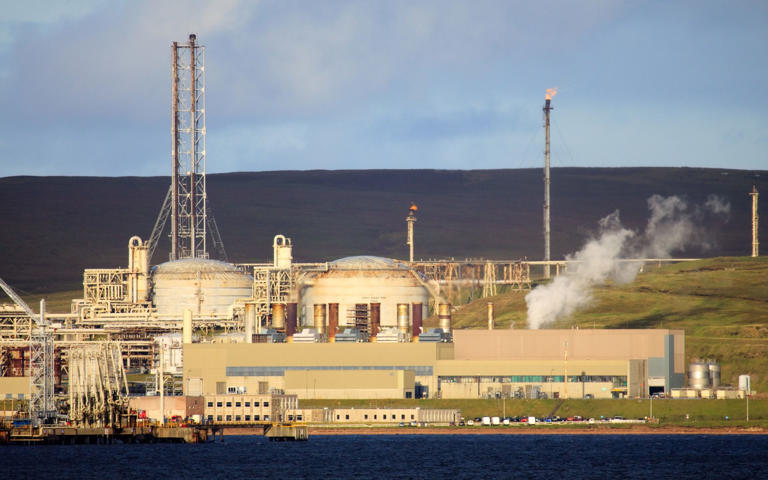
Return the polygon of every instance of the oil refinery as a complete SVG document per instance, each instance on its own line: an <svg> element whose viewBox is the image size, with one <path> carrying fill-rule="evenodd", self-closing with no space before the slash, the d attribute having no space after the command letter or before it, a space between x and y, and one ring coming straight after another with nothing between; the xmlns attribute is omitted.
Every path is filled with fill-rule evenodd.
<svg viewBox="0 0 768 480"><path fill-rule="evenodd" d="M499 287L522 291L531 289L531 268L540 268L546 278L567 268L566 261L551 261L549 242L549 118L552 94L548 92L545 106L547 137L545 220L546 245L544 261L499 259L417 260L414 256L417 205L410 205L406 219L407 260L367 256L354 256L313 263L293 262L293 248L301 248L301 241L274 231L272 263L230 263L206 193L205 50L191 34L188 42L172 44L172 180L153 231L144 238L137 235L127 239L127 268L100 267L84 269L82 298L72 300L70 313L48 313L43 301L37 314L4 282L0 284L16 304L0 306L0 390L7 398L27 401L32 424L56 424L67 411L66 422L88 428L137 425L131 411L143 410L162 422L175 415L212 422L334 421L333 412L299 408L301 399L645 398L685 387L685 336L683 330L524 330L495 328L493 304L489 304L487 330L454 329L452 318L460 289L475 288L485 297L495 296ZM413 421L453 424L461 415L455 411L406 409L384 413L373 410L353 413L368 421ZM165 231L170 230L170 259L153 265L154 252ZM710 396L737 395L719 386L719 378L706 383L699 374L695 393L707 388ZM152 380L129 385L125 372L141 373ZM423 321L436 315L438 327L426 328Z"/></svg>

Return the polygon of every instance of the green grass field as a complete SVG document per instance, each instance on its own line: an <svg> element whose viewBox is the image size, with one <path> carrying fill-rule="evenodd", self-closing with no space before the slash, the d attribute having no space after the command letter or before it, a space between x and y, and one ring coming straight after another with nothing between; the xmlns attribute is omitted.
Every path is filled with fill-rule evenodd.
<svg viewBox="0 0 768 480"><path fill-rule="evenodd" d="M663 266L650 265L632 283L625 285L605 285L596 287L592 293L593 298L588 307L556 323L553 328L656 328L683 329L686 333L686 364L697 358L713 359L721 363L723 383L735 385L739 374L751 374L753 388L759 392L768 392L768 257L723 257ZM497 328L526 328L526 315L525 292L508 292L489 298L479 299L460 307L454 315L454 328L487 328L486 303L490 301L494 302ZM426 326L437 326L435 317L425 320Z"/></svg>
<svg viewBox="0 0 768 480"><path fill-rule="evenodd" d="M302 408L405 407L460 409L465 419L486 416L528 416L545 417L553 414L563 417L578 415L587 418L613 417L619 415L629 419L650 417L651 404L649 399L599 400L514 400L488 399L465 399L459 400L429 399L419 400L397 399L395 400L304 400L300 402ZM659 419L659 424L706 426L729 424L746 424L746 400L722 400L654 399L653 404L653 417ZM768 426L768 399L751 399L749 403L750 425Z"/></svg>

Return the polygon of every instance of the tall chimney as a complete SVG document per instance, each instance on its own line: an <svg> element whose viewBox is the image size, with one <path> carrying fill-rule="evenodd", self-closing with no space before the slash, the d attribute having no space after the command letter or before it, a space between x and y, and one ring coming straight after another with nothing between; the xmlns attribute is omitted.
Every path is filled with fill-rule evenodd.
<svg viewBox="0 0 768 480"><path fill-rule="evenodd" d="M551 100L548 93L543 109L545 120L545 155L544 178L544 201L543 212L544 234L544 248L545 246L544 258L545 262L551 261L550 248L550 122ZM545 278L550 278L550 266L547 262L544 269Z"/></svg>
<svg viewBox="0 0 768 480"><path fill-rule="evenodd" d="M753 185L753 191L749 194L752 198L752 257L758 257L759 255L758 225L758 193L757 189L755 185Z"/></svg>
<svg viewBox="0 0 768 480"><path fill-rule="evenodd" d="M407 225L407 244L409 247L409 260L412 264L414 260L414 224L417 220L415 216L415 212L419 208L414 204L412 203L409 209L409 213L406 219Z"/></svg>

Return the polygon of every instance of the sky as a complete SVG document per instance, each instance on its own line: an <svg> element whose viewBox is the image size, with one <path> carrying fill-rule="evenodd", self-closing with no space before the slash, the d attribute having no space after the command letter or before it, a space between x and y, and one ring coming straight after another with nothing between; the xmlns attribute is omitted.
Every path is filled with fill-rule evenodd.
<svg viewBox="0 0 768 480"><path fill-rule="evenodd" d="M350 0L218 0L214 1L0 0L0 175L170 176L171 42L185 42L191 32L205 48L207 173L282 170L412 168L449 169L533 168L543 165L542 105L546 88L558 87L552 111L552 166L602 167L651 166L768 169L768 61L768 1L684 1Z"/></svg>

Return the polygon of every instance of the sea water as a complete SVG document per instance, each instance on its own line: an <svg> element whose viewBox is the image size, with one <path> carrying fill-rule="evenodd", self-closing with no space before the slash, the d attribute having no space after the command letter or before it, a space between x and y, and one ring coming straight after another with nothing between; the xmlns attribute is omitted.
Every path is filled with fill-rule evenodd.
<svg viewBox="0 0 768 480"><path fill-rule="evenodd" d="M260 436L225 437L223 442L196 444L33 446L9 446L0 448L0 466L6 478L144 478L283 478L437 479L526 478L768 478L768 436L755 435L377 435L311 436L308 442L271 442Z"/></svg>

